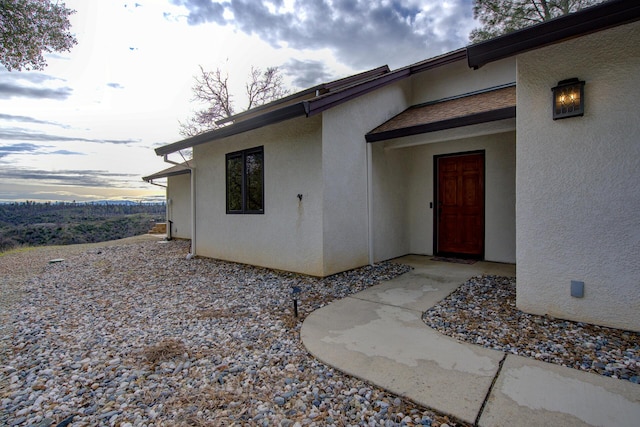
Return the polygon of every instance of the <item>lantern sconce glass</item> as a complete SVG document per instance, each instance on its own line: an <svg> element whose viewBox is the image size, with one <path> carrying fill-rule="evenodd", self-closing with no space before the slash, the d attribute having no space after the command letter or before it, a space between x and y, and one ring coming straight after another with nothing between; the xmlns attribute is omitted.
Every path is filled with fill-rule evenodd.
<svg viewBox="0 0 640 427"><path fill-rule="evenodd" d="M560 81L556 87L552 88L553 96L553 120L584 115L584 89L585 81L580 81L577 77Z"/></svg>

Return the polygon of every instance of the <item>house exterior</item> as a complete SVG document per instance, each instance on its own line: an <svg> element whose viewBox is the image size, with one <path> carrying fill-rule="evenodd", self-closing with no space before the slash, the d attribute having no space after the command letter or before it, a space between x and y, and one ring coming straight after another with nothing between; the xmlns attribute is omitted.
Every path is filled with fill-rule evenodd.
<svg viewBox="0 0 640 427"><path fill-rule="evenodd" d="M194 148L191 170L195 227L192 254L321 276L408 254L457 256L518 264L517 304L524 311L640 331L640 268L636 260L640 247L640 155L637 123L639 88L633 77L640 75L640 8L631 0L616 0L512 34L392 71L385 66L310 89L230 118L225 127L156 149L156 154L166 156L185 148ZM584 116L552 121L551 88L571 76L586 81Z"/></svg>
<svg viewBox="0 0 640 427"><path fill-rule="evenodd" d="M383 67L317 88L304 101L286 102L265 107L263 114L240 120L229 126L158 149L157 154L165 155L182 148L193 147L196 205L197 243L194 250L200 255L320 276L324 276L371 263L411 253L433 254L432 230L423 224L431 220L420 216L432 214L428 211L433 184L410 180L409 172L423 174L425 179L432 180L432 172L426 172L414 156L421 148L388 150L383 143L368 144L365 137L370 131L413 105L455 97L459 95L514 84L515 73L513 60L498 61L477 72L469 69L463 49L395 71ZM226 202L227 171L225 156L261 147L264 152L264 211L247 214L228 213ZM510 230L496 240L495 233L488 233L488 249L479 255L494 261L515 262L514 181L512 177L510 184L491 186L490 197L510 197L512 201L497 209L501 213L487 218L489 229L500 228L500 218L511 218ZM511 155L489 155L489 162L507 163L503 167L514 177L515 160L513 152L515 121L513 114L499 123L481 124L463 132L449 133L427 142L502 134L503 145L511 137ZM476 141L462 141L455 150L480 150L494 143L486 138ZM408 210L416 201L411 199L408 192L419 193L421 204L410 216ZM441 83L452 75L457 77L449 87ZM449 152L446 147L437 147L433 148L440 154ZM422 86L427 84L439 90L424 90ZM280 118L292 110L295 117ZM490 172L490 180L497 181L498 177ZM424 230L428 234L416 236Z"/></svg>
<svg viewBox="0 0 640 427"><path fill-rule="evenodd" d="M517 306L524 311L640 331L640 165L640 85L637 80L640 75L640 3L631 1L613 1L568 17L561 26L548 25L534 28L469 49L469 57L472 67L502 57L506 52L516 60L517 72L516 217ZM560 81L572 77L585 81L585 116L553 121L549 90ZM583 298L570 296L571 281L584 283ZM556 43L543 39L559 33L562 40ZM542 40L529 47L530 40ZM588 34L580 35L586 27Z"/></svg>
<svg viewBox="0 0 640 427"><path fill-rule="evenodd" d="M161 185L166 188L166 205L167 237L172 238L191 239L192 235L191 204L191 171L186 163L182 164L176 165L148 176L143 177L143 180L152 184ZM154 182L160 179L166 179L166 184L158 184Z"/></svg>

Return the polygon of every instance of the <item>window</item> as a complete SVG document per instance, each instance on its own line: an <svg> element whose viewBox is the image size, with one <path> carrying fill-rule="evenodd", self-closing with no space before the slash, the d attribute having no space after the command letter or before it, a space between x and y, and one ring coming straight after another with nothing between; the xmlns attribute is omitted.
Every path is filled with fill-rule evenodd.
<svg viewBox="0 0 640 427"><path fill-rule="evenodd" d="M226 154L226 210L228 214L259 214L264 213L264 160L263 147L259 147L232 153Z"/></svg>

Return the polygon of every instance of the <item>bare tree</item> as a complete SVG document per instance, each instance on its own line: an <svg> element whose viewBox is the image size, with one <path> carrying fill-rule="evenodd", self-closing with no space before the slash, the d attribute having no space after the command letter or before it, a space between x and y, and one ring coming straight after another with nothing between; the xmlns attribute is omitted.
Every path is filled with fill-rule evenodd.
<svg viewBox="0 0 640 427"><path fill-rule="evenodd" d="M473 43L486 40L521 29L534 24L546 21L553 18L575 12L586 7L600 3L605 0L474 0L474 17L479 20L482 26L473 30L470 35L470 39Z"/></svg>
<svg viewBox="0 0 640 427"><path fill-rule="evenodd" d="M70 26L69 17L74 11L66 8L65 3L53 2L46 0L0 0L0 63L10 70L41 70L47 65L42 53L68 51L78 42L69 31Z"/></svg>
<svg viewBox="0 0 640 427"><path fill-rule="evenodd" d="M194 78L196 82L192 88L194 96L192 100L204 104L205 108L196 112L185 122L179 122L180 134L184 137L190 137L218 128L216 121L235 115L233 96L229 91L229 76L218 68L213 71L207 71L200 65L200 74ZM245 85L247 100L246 110L256 107L286 96L289 92L284 85L283 78L278 67L268 67L264 72L260 68L252 67L249 76L249 80Z"/></svg>

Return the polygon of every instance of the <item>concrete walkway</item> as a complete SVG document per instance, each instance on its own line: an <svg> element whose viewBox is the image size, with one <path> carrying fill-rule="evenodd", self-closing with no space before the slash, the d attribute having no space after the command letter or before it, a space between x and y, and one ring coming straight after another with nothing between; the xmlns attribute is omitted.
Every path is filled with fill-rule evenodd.
<svg viewBox="0 0 640 427"><path fill-rule="evenodd" d="M425 406L480 426L638 426L640 418L640 385L604 377L460 342L445 336L426 326L421 319L422 313L452 292L470 277L480 274L515 276L515 266L483 262L469 265L430 261L429 257L407 256L396 261L415 267L411 272L335 302L312 313L304 321L301 332L302 341L311 354L327 364Z"/></svg>

